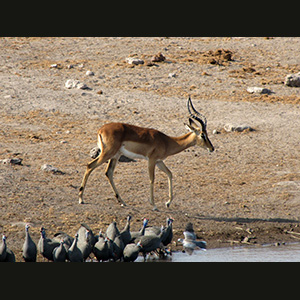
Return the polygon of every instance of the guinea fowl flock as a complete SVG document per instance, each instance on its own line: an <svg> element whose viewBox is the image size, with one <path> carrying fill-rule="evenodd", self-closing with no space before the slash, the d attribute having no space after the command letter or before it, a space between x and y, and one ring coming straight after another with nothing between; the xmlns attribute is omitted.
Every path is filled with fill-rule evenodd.
<svg viewBox="0 0 300 300"><path fill-rule="evenodd" d="M131 216L128 216L126 225L120 232L115 221L108 226L105 232L100 231L96 236L87 224L82 224L75 235L74 238L63 232L56 233L53 238L47 237L45 228L41 226L41 236L37 244L32 239L29 232L30 225L26 223L25 230L25 240L22 249L22 257L25 262L36 262L37 254L40 253L46 261L61 262L84 262L88 260L93 261L117 261L132 262L136 260L141 252L145 261L148 254L154 253L160 256L170 255L170 251L165 247L172 242L173 234L172 224L173 219L167 218L165 226L158 227L154 226L148 227L148 219L144 219L140 231L130 231L130 224ZM0 246L0 262L15 262L15 254L7 247L6 238L4 234Z"/></svg>
<svg viewBox="0 0 300 300"><path fill-rule="evenodd" d="M105 232L100 231L98 235L94 235L92 229L86 224L82 224L73 238L65 232L59 232L54 234L53 238L47 238L45 227L41 227L40 231L41 235L37 245L32 239L29 232L30 224L25 224L25 239L22 249L22 257L25 262L36 262L38 253L42 254L44 261L63 262L75 262L96 261L100 262L111 261L135 262L141 252L145 262L148 254L154 253L160 257L164 257L172 253L167 247L172 241L173 235L173 229L172 227L173 219L167 217L165 226L148 226L148 219L144 217L142 226L139 231L130 231L130 224L131 216L128 216L126 225L120 232L115 221L109 224ZM193 224L188 222L183 233L185 239L179 239L176 241L182 243L183 247L183 251L191 255L195 249L206 250L206 241L196 241L196 234L194 233ZM16 262L14 252L6 245L6 236L4 233L0 245L0 262Z"/></svg>

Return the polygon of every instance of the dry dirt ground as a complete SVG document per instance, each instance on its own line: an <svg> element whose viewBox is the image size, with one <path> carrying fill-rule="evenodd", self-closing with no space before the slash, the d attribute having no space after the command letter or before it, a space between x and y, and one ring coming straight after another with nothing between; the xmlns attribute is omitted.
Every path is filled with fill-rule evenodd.
<svg viewBox="0 0 300 300"><path fill-rule="evenodd" d="M120 229L124 227L128 213L132 215L132 230L138 230L144 217L148 217L150 226L164 224L167 216L174 217L174 241L181 237L186 223L192 222L198 237L207 241L208 248L247 243L255 244L298 241L300 229L300 162L299 157L300 89L284 86L284 79L287 74L299 72L300 38L270 37L207 38L140 38L0 38L0 159L22 158L22 165L0 164L0 233L6 233L8 246L15 252L17 261L21 261L21 250L24 239L24 223L31 222L31 236L37 242L39 238L39 227L44 226L49 237L61 230L73 236L83 221L97 233L99 229L105 230L111 220L116 220ZM171 136L186 134L185 124L188 116L186 106L187 96L191 95L195 107L205 115L208 121L208 134L216 150L212 154L196 146L164 160L173 173L174 199L168 210L164 205L168 197L168 187L166 175L157 169L155 185L155 199L159 212L154 212L149 202L149 182L146 161L120 162L115 170L115 183L127 207L120 207L104 174L106 164L99 167L90 177L85 192L86 204L78 205L78 191L86 165L90 161L89 152L96 144L97 128L110 121L124 122L158 129ZM256 130L239 133L226 133L223 128L226 123L249 125ZM64 88L67 79L77 79L91 88L87 90ZM249 94L246 90L250 86L266 87L273 92L269 95ZM130 66L125 60L129 56L144 59L145 65ZM42 171L41 166L46 163L51 164L63 172L55 174ZM166 57L165 61L147 65L153 55L160 52ZM172 250L180 250L181 246L172 243ZM86 76L86 70L94 71L94 76ZM221 134L211 134L216 128ZM175 78L168 75L175 72Z"/></svg>

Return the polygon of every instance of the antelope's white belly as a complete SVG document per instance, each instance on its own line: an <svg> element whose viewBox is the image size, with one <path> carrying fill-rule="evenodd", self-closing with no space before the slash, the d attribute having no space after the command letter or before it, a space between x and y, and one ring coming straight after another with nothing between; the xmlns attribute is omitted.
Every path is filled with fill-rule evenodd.
<svg viewBox="0 0 300 300"><path fill-rule="evenodd" d="M137 154L126 149L124 145L122 145L120 149L120 152L125 156L131 159L144 159L148 160L148 157L144 156L140 154Z"/></svg>

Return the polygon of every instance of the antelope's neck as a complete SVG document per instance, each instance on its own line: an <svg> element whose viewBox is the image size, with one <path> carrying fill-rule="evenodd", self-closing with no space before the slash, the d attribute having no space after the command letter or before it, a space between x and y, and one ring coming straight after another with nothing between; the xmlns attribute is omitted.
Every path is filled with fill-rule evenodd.
<svg viewBox="0 0 300 300"><path fill-rule="evenodd" d="M196 144L195 134L191 132L188 133L182 136L176 137L172 137L175 143L174 142L174 146L172 150L172 154L175 154L180 152Z"/></svg>

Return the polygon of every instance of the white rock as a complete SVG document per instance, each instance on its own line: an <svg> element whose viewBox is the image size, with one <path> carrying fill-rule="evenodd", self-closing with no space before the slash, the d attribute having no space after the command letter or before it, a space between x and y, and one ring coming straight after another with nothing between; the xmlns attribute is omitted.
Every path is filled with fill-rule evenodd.
<svg viewBox="0 0 300 300"><path fill-rule="evenodd" d="M169 72L168 77L173 78L171 77L176 77L177 76L176 73L170 73Z"/></svg>
<svg viewBox="0 0 300 300"><path fill-rule="evenodd" d="M86 72L87 77L88 76L94 76L94 72L93 72L89 70Z"/></svg>
<svg viewBox="0 0 300 300"><path fill-rule="evenodd" d="M248 87L247 90L247 92L253 94L251 93L260 94L270 94L271 92L272 91L266 88L256 87Z"/></svg>
<svg viewBox="0 0 300 300"><path fill-rule="evenodd" d="M93 148L90 150L90 157L94 159L99 156L100 152L101 152L100 149L101 148L98 148L97 146Z"/></svg>
<svg viewBox="0 0 300 300"><path fill-rule="evenodd" d="M50 68L58 68L58 64L52 64L51 63Z"/></svg>
<svg viewBox="0 0 300 300"><path fill-rule="evenodd" d="M58 169L49 164L45 164L41 166L41 170L49 172L51 171L52 172L57 172L58 170Z"/></svg>
<svg viewBox="0 0 300 300"><path fill-rule="evenodd" d="M138 65L139 64L144 64L144 61L141 59L132 57L128 57L127 59L126 57L126 62L130 64Z"/></svg>
<svg viewBox="0 0 300 300"><path fill-rule="evenodd" d="M66 81L65 86L65 87L69 89L73 88L82 89L88 89L87 85L83 83L80 82L80 81L72 79L70 79Z"/></svg>
<svg viewBox="0 0 300 300"><path fill-rule="evenodd" d="M64 174L63 172L49 164L45 164L41 166L41 170L48 172L51 172L55 174Z"/></svg>
<svg viewBox="0 0 300 300"><path fill-rule="evenodd" d="M290 74L285 77L285 79L284 84L291 87L300 87L300 72L299 72L295 74Z"/></svg>
<svg viewBox="0 0 300 300"><path fill-rule="evenodd" d="M252 131L254 129L252 128L248 125L244 124L240 125L226 124L224 127L225 131L230 132L241 132L248 129L248 130Z"/></svg>
<svg viewBox="0 0 300 300"><path fill-rule="evenodd" d="M78 83L81 83L77 80L70 79L66 81L65 86L66 88L71 89L71 88L75 88Z"/></svg>

